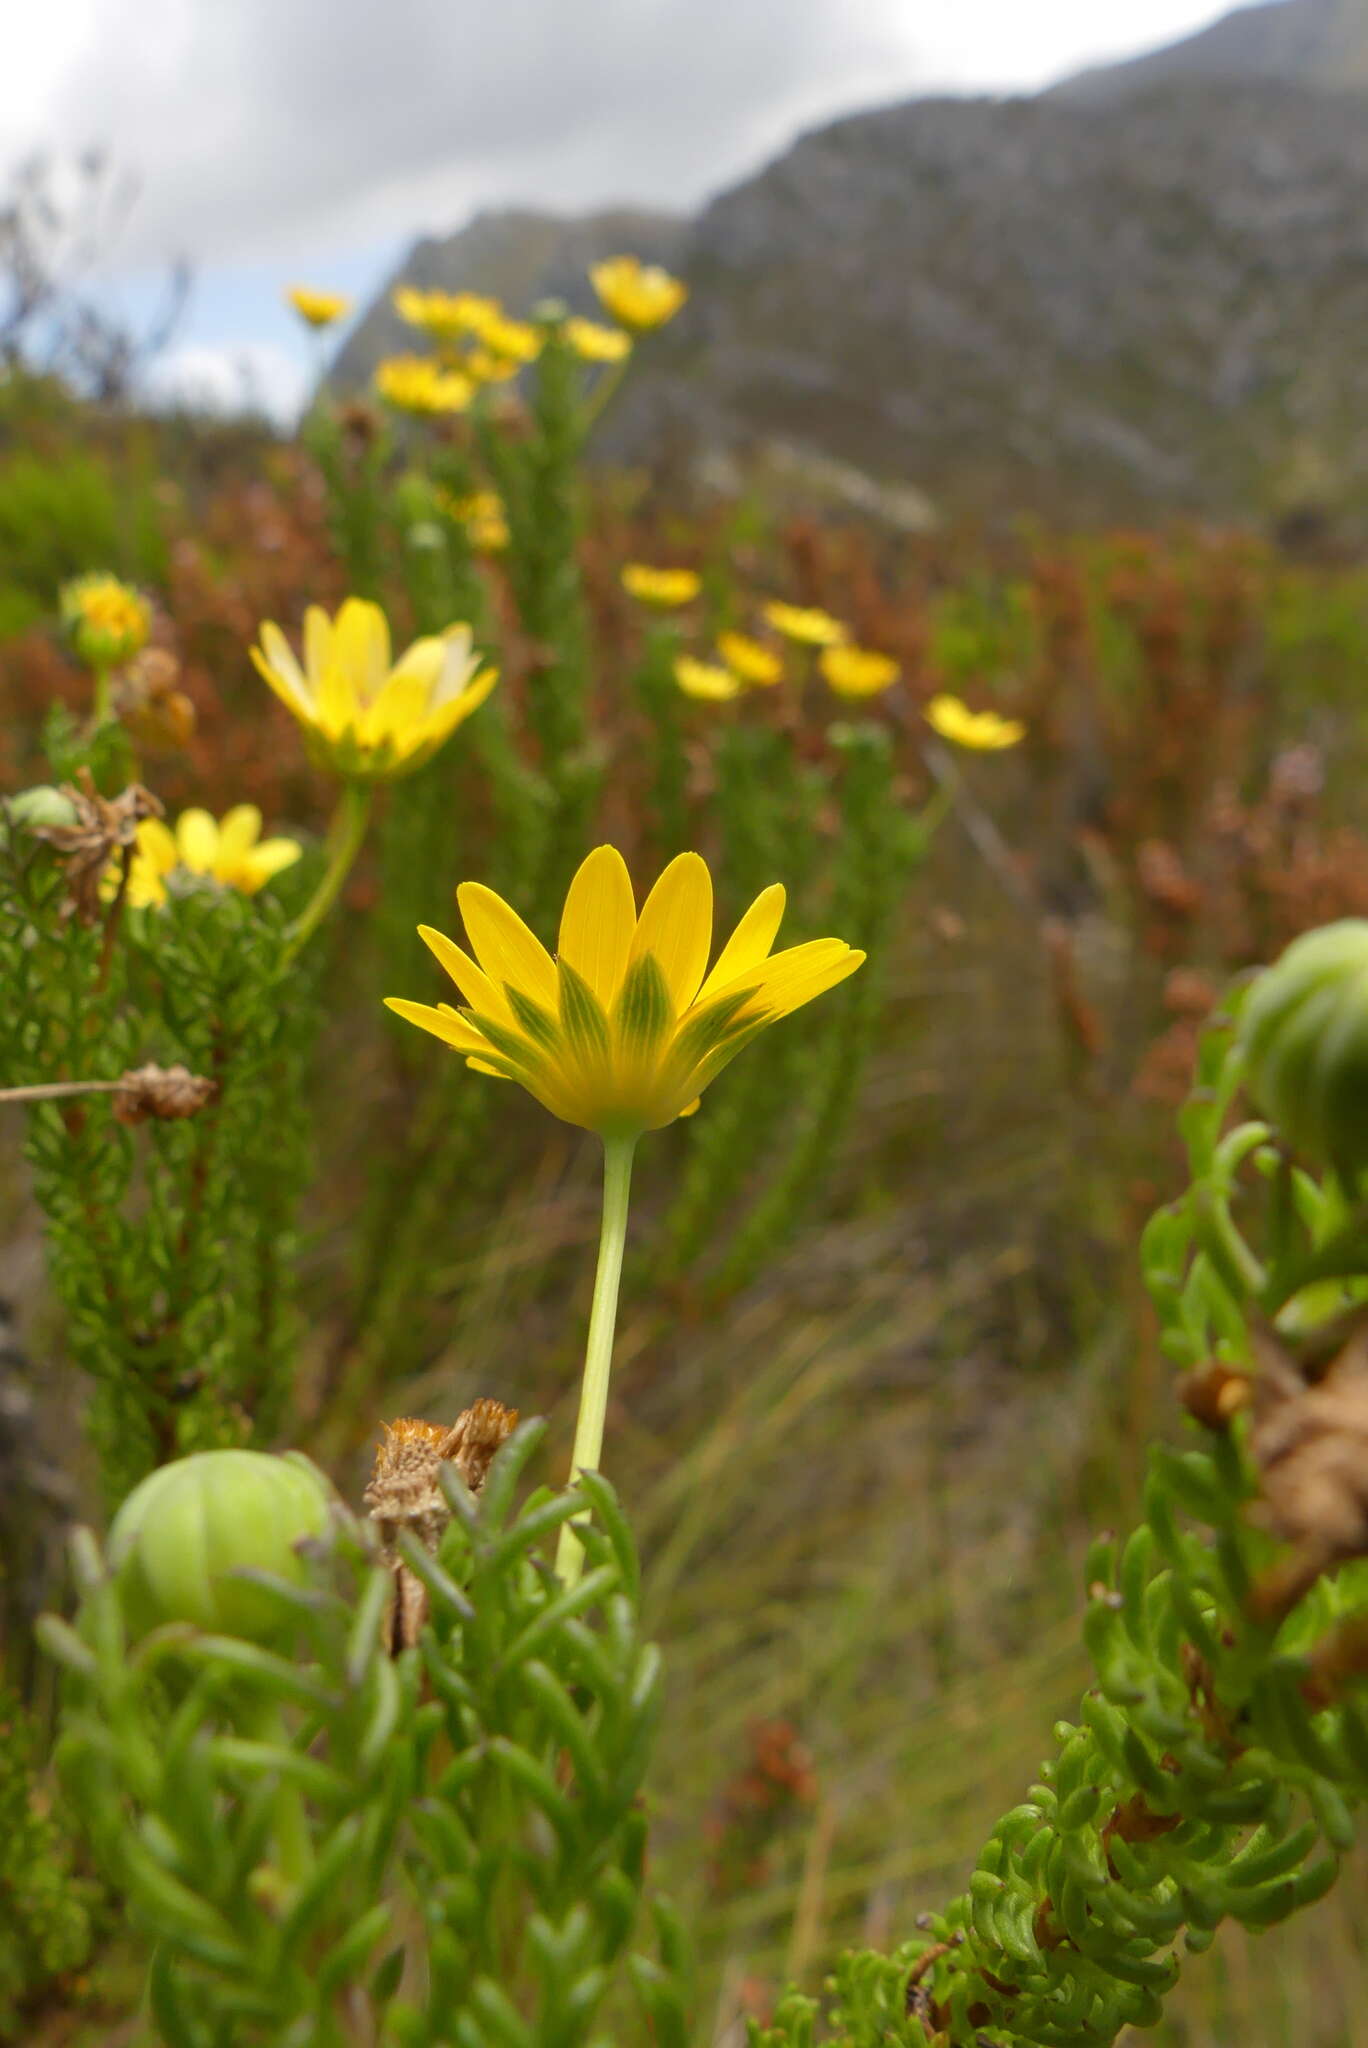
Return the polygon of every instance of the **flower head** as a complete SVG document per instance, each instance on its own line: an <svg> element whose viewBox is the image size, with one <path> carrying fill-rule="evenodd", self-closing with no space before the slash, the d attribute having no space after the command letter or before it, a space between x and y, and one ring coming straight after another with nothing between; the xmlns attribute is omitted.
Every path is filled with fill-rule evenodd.
<svg viewBox="0 0 1368 2048"><path fill-rule="evenodd" d="M947 693L941 693L931 699L925 710L927 721L940 736L958 745L976 751L994 751L1009 748L1021 741L1026 729L1021 721L1005 718L992 710L974 713L959 698Z"/></svg>
<svg viewBox="0 0 1368 2048"><path fill-rule="evenodd" d="M480 553L498 553L509 545L510 533L503 504L497 493L489 490L480 490L463 499L447 496L447 510L464 525L470 545Z"/></svg>
<svg viewBox="0 0 1368 2048"><path fill-rule="evenodd" d="M767 887L751 906L707 973L712 927L712 886L707 866L696 853L682 853L663 871L638 915L626 864L614 847L600 846L587 857L572 880L561 919L557 956L554 960L510 906L482 884L464 883L457 896L475 958L437 931L421 926L419 932L465 998L461 1008L388 998L390 1009L451 1045L477 1071L517 1081L561 1119L612 1138L662 1127L694 1109L702 1091L758 1032L840 982L860 966L865 956L834 937L771 953L786 901L782 886Z"/></svg>
<svg viewBox="0 0 1368 2048"><path fill-rule="evenodd" d="M521 365L513 358L496 354L481 344L460 358L460 370L478 385L507 382L518 375Z"/></svg>
<svg viewBox="0 0 1368 2048"><path fill-rule="evenodd" d="M544 336L534 324L512 318L496 305L491 310L482 314L474 324L474 332L491 354L519 364L534 361L541 351Z"/></svg>
<svg viewBox="0 0 1368 2048"><path fill-rule="evenodd" d="M351 309L351 299L343 295L315 290L304 286L290 287L286 294L288 302L310 328L320 330L347 316Z"/></svg>
<svg viewBox="0 0 1368 2048"><path fill-rule="evenodd" d="M579 316L572 316L565 322L564 335L570 347L583 361L608 364L622 362L632 350L631 335L622 328L612 328Z"/></svg>
<svg viewBox="0 0 1368 2048"><path fill-rule="evenodd" d="M876 651L840 644L825 648L818 659L821 672L829 687L841 697L859 699L880 694L898 681L900 674L899 664L890 657Z"/></svg>
<svg viewBox="0 0 1368 2048"><path fill-rule="evenodd" d="M130 661L146 644L151 630L151 610L147 599L137 590L110 574L94 573L78 577L63 585L59 595L61 617L79 658L92 668L106 670Z"/></svg>
<svg viewBox="0 0 1368 2048"><path fill-rule="evenodd" d="M671 609L689 603L698 595L701 585L700 577L693 570L682 568L658 568L643 564L632 563L624 566L620 573L620 580L627 593L642 603L661 609Z"/></svg>
<svg viewBox="0 0 1368 2048"><path fill-rule="evenodd" d="M589 275L595 291L606 311L625 328L637 332L648 332L671 319L688 298L688 287L659 266L643 265L637 257L625 255L607 259L592 266Z"/></svg>
<svg viewBox="0 0 1368 2048"><path fill-rule="evenodd" d="M764 604L763 613L768 624L786 638L802 644L824 647L839 645L848 640L848 629L839 621L820 609L799 607L777 600Z"/></svg>
<svg viewBox="0 0 1368 2048"><path fill-rule="evenodd" d="M468 292L449 293L438 289L424 290L409 286L400 286L392 294L393 303L401 318L410 325L418 327L438 340L450 340L464 334L479 332L482 321L499 314L501 310L496 300Z"/></svg>
<svg viewBox="0 0 1368 2048"><path fill-rule="evenodd" d="M130 869L127 899L132 908L164 904L168 898L167 879L177 870L206 877L246 895L254 895L275 875L298 860L302 850L297 842L284 836L261 841L262 814L254 805L244 804L231 809L220 822L204 809L193 808L181 814L173 830L156 817L146 819L137 828L136 851Z"/></svg>
<svg viewBox="0 0 1368 2048"><path fill-rule="evenodd" d="M740 695L744 687L743 680L728 667L702 661L687 654L680 654L674 662L674 674L677 685L684 694L697 700L716 702L729 701Z"/></svg>
<svg viewBox="0 0 1368 2048"><path fill-rule="evenodd" d="M475 388L471 379L461 372L443 369L433 358L409 354L384 359L377 367L374 377L375 388L380 397L397 409L414 413L432 415L465 411L471 402Z"/></svg>
<svg viewBox="0 0 1368 2048"><path fill-rule="evenodd" d="M390 777L412 771L432 756L461 722L482 703L499 678L472 649L471 627L461 623L415 641L397 662L392 664L390 630L382 609L368 601L352 598L343 603L334 621L317 605L305 612L303 665L276 624L267 620L260 629L261 647L251 649L253 662L270 687L304 727L315 759L350 778Z"/></svg>
<svg viewBox="0 0 1368 2048"><path fill-rule="evenodd" d="M765 687L777 684L783 676L783 658L773 649L762 642L732 630L725 630L718 635L717 650L727 668L746 685Z"/></svg>

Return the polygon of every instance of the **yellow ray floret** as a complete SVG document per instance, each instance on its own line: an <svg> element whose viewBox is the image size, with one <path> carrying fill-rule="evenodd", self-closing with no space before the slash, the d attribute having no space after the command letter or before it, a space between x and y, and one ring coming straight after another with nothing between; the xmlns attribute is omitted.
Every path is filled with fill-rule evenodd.
<svg viewBox="0 0 1368 2048"><path fill-rule="evenodd" d="M589 276L604 309L626 329L644 333L665 323L677 313L688 297L688 286L659 266L644 265L634 256L617 256L592 265Z"/></svg>
<svg viewBox="0 0 1368 2048"><path fill-rule="evenodd" d="M880 694L898 681L900 674L899 664L892 658L876 651L845 645L834 645L824 649L818 659L821 672L829 687L837 694L850 699L858 699Z"/></svg>
<svg viewBox="0 0 1368 2048"><path fill-rule="evenodd" d="M351 300L344 295L317 290L302 286L294 286L286 292L288 302L309 327L320 330L347 316L351 309Z"/></svg>
<svg viewBox="0 0 1368 2048"><path fill-rule="evenodd" d="M700 701L723 702L736 698L744 688L742 679L725 666L705 662L687 654L680 654L674 662L674 674L677 685L684 694Z"/></svg>
<svg viewBox="0 0 1368 2048"><path fill-rule="evenodd" d="M928 723L945 739L971 750L995 751L1013 747L1023 738L1026 728L1022 721L1006 718L993 711L974 712L958 698L948 693L942 693L929 700L925 713Z"/></svg>
<svg viewBox="0 0 1368 2048"><path fill-rule="evenodd" d="M696 853L682 853L664 870L638 915L631 881L620 853L601 845L581 865L566 896L555 959L503 899L478 883L464 883L457 893L472 953L430 927L419 932L462 995L461 1008L387 998L390 1009L451 1045L477 1071L518 1081L558 1118L616 1139L663 1127L694 1108L704 1089L762 1029L839 983L860 966L865 955L833 937L771 953L786 901L782 886L766 888L746 912L709 973L707 966L712 936L712 884L706 864Z"/></svg>
<svg viewBox="0 0 1368 2048"><path fill-rule="evenodd" d="M767 624L785 637L802 644L825 647L844 643L849 637L847 627L822 609L798 607L778 600L768 602L762 607Z"/></svg>
<svg viewBox="0 0 1368 2048"><path fill-rule="evenodd" d="M752 686L765 687L777 684L783 676L783 661L779 653L762 642L732 630L725 630L718 634L717 651L726 667L745 683Z"/></svg>
<svg viewBox="0 0 1368 2048"><path fill-rule="evenodd" d="M499 673L473 651L471 627L461 623L415 641L397 662L392 662L389 625L379 605L350 597L332 621L320 607L311 606L305 614L302 665L278 625L268 620L260 629L260 646L250 650L257 670L303 726L313 754L322 764L349 777L391 777L409 772L428 760L494 687Z"/></svg>
<svg viewBox="0 0 1368 2048"><path fill-rule="evenodd" d="M193 808L181 814L173 830L157 818L146 819L137 829L136 849L129 873L127 900L133 909L167 902L167 880L176 870L208 878L247 895L254 895L276 874L300 859L301 846L285 836L261 841L262 813L253 805L245 804L234 807L218 822L205 809Z"/></svg>
<svg viewBox="0 0 1368 2048"><path fill-rule="evenodd" d="M655 567L644 564L633 563L623 566L619 579L627 593L640 602L662 609L670 609L689 603L698 595L701 585L699 574L687 568Z"/></svg>

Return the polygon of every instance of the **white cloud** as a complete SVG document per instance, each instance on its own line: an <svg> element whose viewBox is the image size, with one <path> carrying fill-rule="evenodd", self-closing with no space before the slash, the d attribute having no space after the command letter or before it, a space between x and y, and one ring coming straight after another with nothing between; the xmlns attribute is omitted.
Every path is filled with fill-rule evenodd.
<svg viewBox="0 0 1368 2048"><path fill-rule="evenodd" d="M247 342L233 347L191 342L168 349L151 365L144 381L147 400L157 406L179 406L226 415L253 412L285 425L297 418L311 381L307 364L285 349L269 343Z"/></svg>

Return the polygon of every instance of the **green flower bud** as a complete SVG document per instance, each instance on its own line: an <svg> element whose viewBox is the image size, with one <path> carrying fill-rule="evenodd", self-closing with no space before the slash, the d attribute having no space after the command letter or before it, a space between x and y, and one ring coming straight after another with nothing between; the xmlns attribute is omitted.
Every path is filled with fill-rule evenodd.
<svg viewBox="0 0 1368 2048"><path fill-rule="evenodd" d="M105 670L127 663L147 644L151 628L150 606L141 593L109 574L89 574L64 584L59 596L62 619L79 658L93 669Z"/></svg>
<svg viewBox="0 0 1368 2048"><path fill-rule="evenodd" d="M265 1643L279 1636L285 1623L280 1603L266 1590L239 1576L245 1567L260 1570L298 1585L307 1584L308 1569L299 1547L305 1540L321 1538L329 1526L331 1493L322 1475L306 1463L246 1450L224 1449L195 1454L158 1469L141 1482L120 1507L110 1531L108 1550L129 1632L135 1638L166 1622L189 1622L207 1631Z"/></svg>
<svg viewBox="0 0 1368 2048"><path fill-rule="evenodd" d="M1245 1055L1249 1089L1255 1102L1291 1146L1310 1160L1331 1164L1347 1176L1368 1165L1368 920L1347 919L1297 938L1256 981L1240 1018L1240 1042Z"/></svg>
<svg viewBox="0 0 1368 2048"><path fill-rule="evenodd" d="M15 824L27 828L42 826L72 827L78 823L78 813L70 798L51 785L39 785L15 793L4 800L4 811L0 815L0 823L5 815Z"/></svg>

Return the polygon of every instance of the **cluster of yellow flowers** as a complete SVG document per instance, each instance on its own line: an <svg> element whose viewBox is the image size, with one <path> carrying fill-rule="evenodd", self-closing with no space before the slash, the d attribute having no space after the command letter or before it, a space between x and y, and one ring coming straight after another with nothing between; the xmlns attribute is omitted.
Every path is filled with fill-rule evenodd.
<svg viewBox="0 0 1368 2048"><path fill-rule="evenodd" d="M853 701L871 698L891 689L901 678L900 666L890 655L852 644L847 626L823 610L771 599L760 606L763 621L773 633L799 647L815 650L818 670L835 695ZM731 702L749 689L770 687L782 681L785 663L775 644L730 628L717 634L714 660L684 652L675 657L674 674L679 690L695 700L713 703ZM926 705L925 716L936 732L959 746L978 751L1000 750L1014 745L1024 736L1025 725L991 711L976 713L951 694L941 692ZM632 563L620 571L623 588L640 603L662 611L687 607L701 594L702 578L692 569Z"/></svg>

